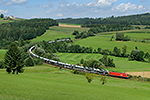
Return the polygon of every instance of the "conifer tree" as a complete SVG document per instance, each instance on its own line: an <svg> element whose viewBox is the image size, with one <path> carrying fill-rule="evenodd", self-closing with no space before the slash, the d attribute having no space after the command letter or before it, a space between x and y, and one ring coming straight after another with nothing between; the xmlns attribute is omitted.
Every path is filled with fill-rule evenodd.
<svg viewBox="0 0 150 100"><path fill-rule="evenodd" d="M12 72L12 74L15 74L16 71L16 74L21 73L23 73L24 69L23 70L24 64L24 62L22 58L21 53L15 43L12 43L9 48L4 57L4 62L6 69L7 72L10 73Z"/></svg>

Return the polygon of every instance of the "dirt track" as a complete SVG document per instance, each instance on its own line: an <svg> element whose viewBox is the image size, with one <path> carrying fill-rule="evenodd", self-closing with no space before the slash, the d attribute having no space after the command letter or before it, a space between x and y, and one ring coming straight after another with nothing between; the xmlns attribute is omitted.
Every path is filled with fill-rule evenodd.
<svg viewBox="0 0 150 100"><path fill-rule="evenodd" d="M66 27L77 27L81 28L81 26L75 25L65 25L59 24L59 26Z"/></svg>
<svg viewBox="0 0 150 100"><path fill-rule="evenodd" d="M141 75L139 76L143 77L143 72L126 72L131 75L137 76ZM150 72L144 71L144 77L150 78Z"/></svg>

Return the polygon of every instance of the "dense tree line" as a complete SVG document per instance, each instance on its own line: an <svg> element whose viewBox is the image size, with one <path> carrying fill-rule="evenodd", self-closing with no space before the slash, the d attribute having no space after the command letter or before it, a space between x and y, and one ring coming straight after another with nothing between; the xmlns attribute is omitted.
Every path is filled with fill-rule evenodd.
<svg viewBox="0 0 150 100"><path fill-rule="evenodd" d="M134 28L130 25L124 24L120 24L116 23L118 24L90 24L82 25L82 27L89 27L90 28L89 32L96 33L106 32L115 31L129 30L133 29Z"/></svg>
<svg viewBox="0 0 150 100"><path fill-rule="evenodd" d="M51 44L50 45L47 41L43 41L37 44L38 47L40 47L40 46L44 49L46 53L54 53L59 52L66 53L64 52L69 53L92 53L93 52L93 48L91 47L86 47L82 46L82 47L79 45L74 45L72 44L72 40L64 42L58 42Z"/></svg>
<svg viewBox="0 0 150 100"><path fill-rule="evenodd" d="M71 18L61 19L57 19L58 22L63 23L68 23L81 24L85 25L90 24L118 24L116 23L120 24L135 25L150 25L150 13L143 13L145 14L140 14L125 16L121 16L115 17L113 16L105 18L79 18L75 19Z"/></svg>
<svg viewBox="0 0 150 100"><path fill-rule="evenodd" d="M58 25L58 22L55 20L49 18L47 19L36 19L24 20L7 23L4 23L0 25L0 47L5 46L11 42L16 41L21 41L22 39L25 40L29 40L37 37L38 36L39 36L45 33L48 28L49 30L49 27L56 25Z"/></svg>
<svg viewBox="0 0 150 100"><path fill-rule="evenodd" d="M95 36L93 32L89 31L88 32L84 31L80 33L79 32L75 30L72 34L73 35L75 35L75 39L81 38L82 39L92 36Z"/></svg>

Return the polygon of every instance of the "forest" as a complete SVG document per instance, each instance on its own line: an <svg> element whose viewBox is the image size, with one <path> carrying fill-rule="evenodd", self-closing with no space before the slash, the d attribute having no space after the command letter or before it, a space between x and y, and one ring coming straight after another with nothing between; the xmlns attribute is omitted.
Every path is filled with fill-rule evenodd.
<svg viewBox="0 0 150 100"><path fill-rule="evenodd" d="M48 18L46 19L36 19L24 20L7 23L4 23L0 25L0 48L8 48L8 44L10 44L12 42L16 41L20 42L21 40L25 41L23 40L28 40L38 37L36 36L40 36L46 32L49 28L49 27L54 26L58 26L58 22L55 20Z"/></svg>
<svg viewBox="0 0 150 100"><path fill-rule="evenodd" d="M89 17L85 18L78 18L74 19L72 18L58 19L56 20L60 23L66 23L81 24L85 25L90 24L116 24L116 23L120 24L135 25L150 25L150 13L143 13L145 14L140 14L125 16L118 16L116 17L112 15L111 17L101 18L102 17L96 18L87 18Z"/></svg>
<svg viewBox="0 0 150 100"><path fill-rule="evenodd" d="M97 33L105 32L116 31L129 30L133 29L134 28L130 25L124 24L104 24L106 25L102 24L104 25L100 24L85 24L87 25L82 25L82 27L89 27L90 28L89 33L90 31L96 34Z"/></svg>

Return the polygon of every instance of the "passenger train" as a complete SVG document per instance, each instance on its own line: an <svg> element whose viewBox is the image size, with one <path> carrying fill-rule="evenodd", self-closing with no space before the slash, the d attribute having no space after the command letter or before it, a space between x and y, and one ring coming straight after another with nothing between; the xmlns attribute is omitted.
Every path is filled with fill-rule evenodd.
<svg viewBox="0 0 150 100"><path fill-rule="evenodd" d="M110 73L108 70L100 69L93 68L89 67L87 67L76 65L66 63L53 60L42 57L39 56L33 53L32 51L35 47L36 46L32 46L29 50L30 55L33 57L39 58L43 60L45 61L43 62L50 64L58 66L62 66L64 68L74 70L75 69L81 71L93 73L98 74L106 75L115 76L115 74L113 74L112 70ZM52 43L64 41L68 41L70 39L61 39L63 40L51 41L47 42L51 44ZM124 74L117 74L117 78L118 76L119 75L123 75L120 77L128 78L126 74L126 77Z"/></svg>

